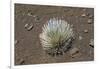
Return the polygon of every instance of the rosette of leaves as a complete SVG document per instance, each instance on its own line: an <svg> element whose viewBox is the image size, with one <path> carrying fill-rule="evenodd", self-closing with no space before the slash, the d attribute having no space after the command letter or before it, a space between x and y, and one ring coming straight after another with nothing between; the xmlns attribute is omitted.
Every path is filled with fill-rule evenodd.
<svg viewBox="0 0 100 69"><path fill-rule="evenodd" d="M65 53L71 46L74 36L73 29L71 25L67 23L67 21L61 19L55 18L51 18L46 22L48 23L44 24L44 26L42 28L42 33L39 35L42 46L45 51L49 54L54 56L55 55L61 55Z"/></svg>

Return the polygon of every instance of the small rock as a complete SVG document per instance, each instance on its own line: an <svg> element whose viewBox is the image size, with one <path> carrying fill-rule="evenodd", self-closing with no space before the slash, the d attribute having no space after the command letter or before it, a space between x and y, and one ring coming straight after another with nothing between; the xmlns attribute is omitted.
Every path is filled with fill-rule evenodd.
<svg viewBox="0 0 100 69"><path fill-rule="evenodd" d="M20 60L20 64L24 64L25 61L24 60Z"/></svg>
<svg viewBox="0 0 100 69"><path fill-rule="evenodd" d="M36 16L37 15L33 15L34 19Z"/></svg>
<svg viewBox="0 0 100 69"><path fill-rule="evenodd" d="M72 58L76 58L82 55L81 54L80 52L76 54L71 56Z"/></svg>
<svg viewBox="0 0 100 69"><path fill-rule="evenodd" d="M33 24L25 24L24 28L25 26L25 30L26 28L28 32L29 31L32 30L33 26Z"/></svg>
<svg viewBox="0 0 100 69"><path fill-rule="evenodd" d="M82 40L84 38L81 36L79 36L79 40Z"/></svg>
<svg viewBox="0 0 100 69"><path fill-rule="evenodd" d="M31 13L26 14L29 16L32 16Z"/></svg>
<svg viewBox="0 0 100 69"><path fill-rule="evenodd" d="M88 19L88 24L91 24L92 23L92 19Z"/></svg>
<svg viewBox="0 0 100 69"><path fill-rule="evenodd" d="M30 25L27 29L29 32L33 27L33 25Z"/></svg>
<svg viewBox="0 0 100 69"><path fill-rule="evenodd" d="M27 15L29 16L33 16L33 14L32 10L27 10Z"/></svg>
<svg viewBox="0 0 100 69"><path fill-rule="evenodd" d="M24 64L25 63L24 59L19 59L18 63L19 61L19 64Z"/></svg>
<svg viewBox="0 0 100 69"><path fill-rule="evenodd" d="M35 22L40 22L41 21L41 17L39 16L35 16Z"/></svg>
<svg viewBox="0 0 100 69"><path fill-rule="evenodd" d="M74 48L71 50L70 51L71 56L73 56L77 54L78 52L79 54L79 49L78 48Z"/></svg>
<svg viewBox="0 0 100 69"><path fill-rule="evenodd" d="M86 29L85 28L84 33L88 33L88 30Z"/></svg>
<svg viewBox="0 0 100 69"><path fill-rule="evenodd" d="M36 17L35 20L37 22L41 19L38 17Z"/></svg>
<svg viewBox="0 0 100 69"><path fill-rule="evenodd" d="M89 18L92 18L93 16L94 15L89 15Z"/></svg>
<svg viewBox="0 0 100 69"><path fill-rule="evenodd" d="M59 51L58 50L57 55L63 55L63 53Z"/></svg>
<svg viewBox="0 0 100 69"><path fill-rule="evenodd" d="M85 13L80 16L85 17L86 17L86 14Z"/></svg>
<svg viewBox="0 0 100 69"><path fill-rule="evenodd" d="M15 40L15 45L20 41L16 40Z"/></svg>
<svg viewBox="0 0 100 69"><path fill-rule="evenodd" d="M94 41L95 40L91 39L89 45L94 48Z"/></svg>
<svg viewBox="0 0 100 69"><path fill-rule="evenodd" d="M28 26L28 24L24 24L26 25L23 27L27 28Z"/></svg>

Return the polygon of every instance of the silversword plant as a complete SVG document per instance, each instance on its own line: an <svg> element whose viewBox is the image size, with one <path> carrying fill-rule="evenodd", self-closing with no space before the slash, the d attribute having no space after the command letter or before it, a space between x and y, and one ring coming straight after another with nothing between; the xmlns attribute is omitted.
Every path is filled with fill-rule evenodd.
<svg viewBox="0 0 100 69"><path fill-rule="evenodd" d="M74 37L73 29L70 24L67 23L67 21L57 18L51 18L46 22L48 23L44 24L44 26L42 28L42 33L39 35L42 46L45 51L49 54L54 55L52 56L57 55L59 55L60 53L60 55L65 53L68 49L69 48L71 47L72 41Z"/></svg>

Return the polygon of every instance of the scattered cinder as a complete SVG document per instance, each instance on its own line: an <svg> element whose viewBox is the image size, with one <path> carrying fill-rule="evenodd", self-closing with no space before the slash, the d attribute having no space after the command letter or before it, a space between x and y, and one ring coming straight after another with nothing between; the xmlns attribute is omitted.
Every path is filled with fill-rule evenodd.
<svg viewBox="0 0 100 69"><path fill-rule="evenodd" d="M88 33L88 30L86 29L85 28L84 33Z"/></svg>
<svg viewBox="0 0 100 69"><path fill-rule="evenodd" d="M32 10L27 10L27 15L29 16L33 16L34 12L33 14Z"/></svg>
<svg viewBox="0 0 100 69"><path fill-rule="evenodd" d="M86 17L86 14L84 13L80 16L85 17Z"/></svg>
<svg viewBox="0 0 100 69"><path fill-rule="evenodd" d="M94 48L94 41L95 40L91 39L89 45Z"/></svg>
<svg viewBox="0 0 100 69"><path fill-rule="evenodd" d="M25 62L25 60L23 59L19 59L18 62L20 64L24 64Z"/></svg>
<svg viewBox="0 0 100 69"><path fill-rule="evenodd" d="M57 55L63 55L65 53L61 52L59 52L58 50Z"/></svg>
<svg viewBox="0 0 100 69"><path fill-rule="evenodd" d="M26 14L29 16L32 16L32 14L30 13Z"/></svg>
<svg viewBox="0 0 100 69"><path fill-rule="evenodd" d="M33 26L34 25L30 25L27 29L28 31L32 30Z"/></svg>
<svg viewBox="0 0 100 69"><path fill-rule="evenodd" d="M79 36L79 40L82 40L84 38L81 36Z"/></svg>
<svg viewBox="0 0 100 69"><path fill-rule="evenodd" d="M34 19L36 16L37 15L33 15Z"/></svg>
<svg viewBox="0 0 100 69"><path fill-rule="evenodd" d="M25 30L26 28L28 32L29 31L33 29L33 24L25 24L24 28L25 26Z"/></svg>
<svg viewBox="0 0 100 69"><path fill-rule="evenodd" d="M15 45L18 44L19 41L17 40L15 40Z"/></svg>
<svg viewBox="0 0 100 69"><path fill-rule="evenodd" d="M87 23L88 21L88 24L90 24L92 23L92 19L88 19Z"/></svg>
<svg viewBox="0 0 100 69"><path fill-rule="evenodd" d="M79 55L79 49L78 48L74 48L70 50L70 54L72 58L77 57L75 56Z"/></svg>
<svg viewBox="0 0 100 69"><path fill-rule="evenodd" d="M24 24L26 25L23 27L27 28L28 26L28 24Z"/></svg>
<svg viewBox="0 0 100 69"><path fill-rule="evenodd" d="M89 15L89 18L93 18L93 15Z"/></svg>
<svg viewBox="0 0 100 69"><path fill-rule="evenodd" d="M41 17L39 16L34 16L35 22L37 22L37 23L41 21Z"/></svg>
<svg viewBox="0 0 100 69"><path fill-rule="evenodd" d="M60 51L57 47L54 51L54 49L52 49L48 51L46 51L48 54L54 57L55 56L59 56L64 54L63 49L60 49Z"/></svg>

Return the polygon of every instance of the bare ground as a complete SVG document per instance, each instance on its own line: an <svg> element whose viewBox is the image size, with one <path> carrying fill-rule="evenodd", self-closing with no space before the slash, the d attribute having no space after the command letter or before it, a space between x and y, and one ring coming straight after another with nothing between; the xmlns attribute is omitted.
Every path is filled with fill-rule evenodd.
<svg viewBox="0 0 100 69"><path fill-rule="evenodd" d="M74 7L55 6L49 6L35 5L19 4L15 4L15 65L21 65L36 64L53 63L70 62L88 61L93 61L94 59L94 47L89 45L91 39L94 39L94 9L92 8ZM62 17L62 19L66 20L69 24L73 25L73 28L75 36L75 40L73 41L72 48L63 55L55 56L54 57L47 54L43 49L41 44L40 43L39 34L41 33L42 29L42 27L50 17ZM34 26L28 30L28 29L24 27L26 26L24 25L29 24L29 28L32 24ZM89 20L91 21L89 24ZM74 54L74 55L71 54L75 53Z"/></svg>

